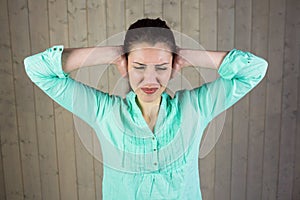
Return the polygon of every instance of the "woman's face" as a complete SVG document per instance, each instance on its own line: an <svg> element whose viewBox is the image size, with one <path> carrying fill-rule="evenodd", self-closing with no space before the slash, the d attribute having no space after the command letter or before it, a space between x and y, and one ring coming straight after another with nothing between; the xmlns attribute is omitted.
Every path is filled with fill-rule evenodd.
<svg viewBox="0 0 300 200"><path fill-rule="evenodd" d="M156 102L160 99L161 95L165 89L170 79L171 74L172 70L172 53L169 48L163 43L158 43L153 46L147 43L134 44L128 56L128 72L130 85L133 90L137 95L139 101L148 102L146 103Z"/></svg>

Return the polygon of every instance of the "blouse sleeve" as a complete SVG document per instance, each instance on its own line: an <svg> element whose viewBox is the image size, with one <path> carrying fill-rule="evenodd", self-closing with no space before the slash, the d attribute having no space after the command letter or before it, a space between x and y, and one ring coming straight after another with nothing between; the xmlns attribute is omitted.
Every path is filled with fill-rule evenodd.
<svg viewBox="0 0 300 200"><path fill-rule="evenodd" d="M108 94L86 85L71 78L68 73L65 73L62 68L61 58L64 46L60 45L49 48L43 52L25 58L24 62L25 66L25 70L30 79L51 98L63 107L86 122L93 127L96 121L101 120L106 112L111 106L113 102L113 98Z"/></svg>
<svg viewBox="0 0 300 200"><path fill-rule="evenodd" d="M224 58L218 71L220 77L215 80L215 81L203 84L202 86L193 90L192 92L195 96L197 100L198 107L202 116L209 121L230 107L243 97L255 87L264 77L267 71L268 64L267 61L249 52L244 52L240 50L233 49Z"/></svg>

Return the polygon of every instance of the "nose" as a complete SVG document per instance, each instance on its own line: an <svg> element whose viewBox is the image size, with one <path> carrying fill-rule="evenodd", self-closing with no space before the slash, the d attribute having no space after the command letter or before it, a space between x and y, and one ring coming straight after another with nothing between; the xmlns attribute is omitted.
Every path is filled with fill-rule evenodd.
<svg viewBox="0 0 300 200"><path fill-rule="evenodd" d="M144 82L148 84L155 83L157 83L157 76L156 71L154 66L148 66L144 72Z"/></svg>

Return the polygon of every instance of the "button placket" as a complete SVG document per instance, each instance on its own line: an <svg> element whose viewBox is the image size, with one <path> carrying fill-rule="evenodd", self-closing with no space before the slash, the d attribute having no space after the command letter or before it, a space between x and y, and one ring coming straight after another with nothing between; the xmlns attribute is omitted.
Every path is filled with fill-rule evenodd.
<svg viewBox="0 0 300 200"><path fill-rule="evenodd" d="M157 143L158 145L157 139L154 135L152 138L152 142L153 158L153 165L156 170L158 167L158 156L157 145L158 147Z"/></svg>

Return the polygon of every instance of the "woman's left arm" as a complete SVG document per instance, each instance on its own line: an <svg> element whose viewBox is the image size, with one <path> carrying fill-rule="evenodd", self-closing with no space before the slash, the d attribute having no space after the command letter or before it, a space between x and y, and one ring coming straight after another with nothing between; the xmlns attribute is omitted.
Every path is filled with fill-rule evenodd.
<svg viewBox="0 0 300 200"><path fill-rule="evenodd" d="M229 52L214 52L200 51L196 52L188 51L187 50L181 54L182 58L175 58L174 67L182 67L190 65L205 67L215 69L217 69L220 76L215 81L206 83L199 87L192 90L191 93L191 97L200 111L203 116L210 121L216 116L234 104L254 88L264 77L267 71L268 64L266 60L251 53L235 49L234 49ZM186 55L189 52L191 55ZM185 59L191 59L188 61Z"/></svg>
<svg viewBox="0 0 300 200"><path fill-rule="evenodd" d="M208 68L218 70L222 62L225 57L229 52L230 51L206 51L202 50L188 49L178 48L177 54L174 61L174 66L173 66L176 71L180 70L182 68L189 66L200 66L204 68Z"/></svg>

